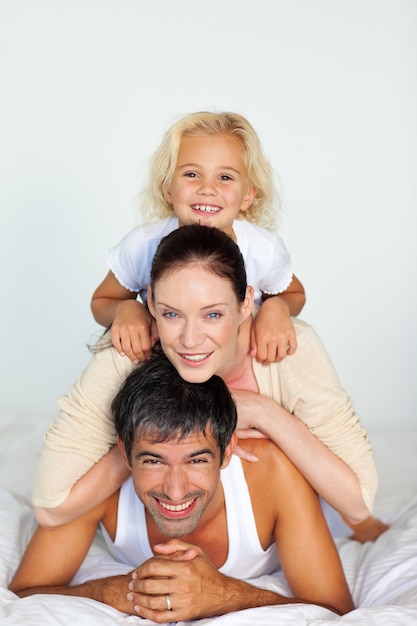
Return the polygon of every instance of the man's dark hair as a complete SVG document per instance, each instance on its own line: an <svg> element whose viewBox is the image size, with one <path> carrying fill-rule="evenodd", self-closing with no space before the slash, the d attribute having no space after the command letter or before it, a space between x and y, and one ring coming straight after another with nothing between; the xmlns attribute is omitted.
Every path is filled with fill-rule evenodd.
<svg viewBox="0 0 417 626"><path fill-rule="evenodd" d="M127 378L113 401L111 406L117 433L123 443L127 457L130 461L132 446L135 440L143 436L155 443L186 437L192 433L201 433L209 430L218 444L222 463L225 450L230 441L237 424L236 406L226 385L220 377L213 375L208 381L201 383L193 383L183 380L164 354L154 354L149 361L132 372Z"/></svg>

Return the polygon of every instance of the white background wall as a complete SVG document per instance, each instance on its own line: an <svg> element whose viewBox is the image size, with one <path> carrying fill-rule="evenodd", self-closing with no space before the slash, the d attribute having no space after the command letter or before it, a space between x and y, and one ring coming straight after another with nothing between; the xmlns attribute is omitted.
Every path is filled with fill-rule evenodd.
<svg viewBox="0 0 417 626"><path fill-rule="evenodd" d="M317 328L368 429L416 429L417 377L416 227L417 211L417 2L413 0L113 0L0 0L0 114L1 300L0 311L1 353L1 413L54 417L57 396L64 392L90 357L85 344L98 329L89 311L91 292L107 272L103 253L136 223L135 199L147 161L174 117L199 109L235 110L249 117L281 179L285 209L282 232L309 299L302 316Z"/></svg>

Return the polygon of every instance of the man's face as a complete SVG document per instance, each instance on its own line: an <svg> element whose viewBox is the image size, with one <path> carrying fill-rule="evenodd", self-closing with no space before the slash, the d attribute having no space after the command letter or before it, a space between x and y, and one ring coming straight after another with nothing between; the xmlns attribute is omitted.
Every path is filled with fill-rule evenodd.
<svg viewBox="0 0 417 626"><path fill-rule="evenodd" d="M220 462L220 450L210 431L204 433L194 433L183 439L175 439L159 443L154 443L142 438L135 442L132 448L131 461L132 476L136 492L160 532L169 537L184 537L193 532L203 516L208 516L223 504L222 490L218 488L220 484L220 469L229 463L232 448L228 445L222 466Z"/></svg>

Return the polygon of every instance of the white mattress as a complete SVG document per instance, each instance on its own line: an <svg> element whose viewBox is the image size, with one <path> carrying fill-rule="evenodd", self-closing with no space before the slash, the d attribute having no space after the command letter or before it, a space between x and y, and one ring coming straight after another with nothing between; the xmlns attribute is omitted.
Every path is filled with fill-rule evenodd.
<svg viewBox="0 0 417 626"><path fill-rule="evenodd" d="M392 527L375 542L362 545L345 539L338 542L338 547L357 609L341 618L323 608L304 604L258 608L186 624L221 626L283 626L289 624L316 626L329 624L391 626L417 625L417 433L371 432L380 478L380 487L376 503L376 513ZM41 595L20 599L7 590L7 584L16 568L34 527L34 521L30 505L31 481L46 424L10 416L2 416L0 423L0 623L7 626L98 625L136 624L145 626L152 622L123 614L107 606L88 599ZM130 569L113 561L106 551L101 539L98 535L93 546L76 579L80 581L101 575L126 572ZM264 578L252 582L286 593L285 581L278 576Z"/></svg>

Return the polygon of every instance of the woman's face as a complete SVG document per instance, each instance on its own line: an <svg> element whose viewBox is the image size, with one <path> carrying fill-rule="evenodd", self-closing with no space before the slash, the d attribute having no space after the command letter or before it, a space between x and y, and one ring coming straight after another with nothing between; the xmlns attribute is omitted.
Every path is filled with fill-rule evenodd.
<svg viewBox="0 0 417 626"><path fill-rule="evenodd" d="M150 310L156 319L161 345L166 355L175 367L182 378L190 382L204 382L214 374L225 376L235 364L239 326L250 316L253 306L253 290L249 286L247 290L247 295L243 303L239 303L230 283L225 279L214 274L201 265L193 264L168 272L154 285L154 299L149 292L148 302Z"/></svg>

